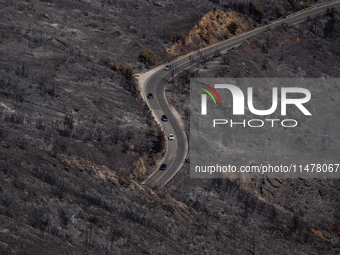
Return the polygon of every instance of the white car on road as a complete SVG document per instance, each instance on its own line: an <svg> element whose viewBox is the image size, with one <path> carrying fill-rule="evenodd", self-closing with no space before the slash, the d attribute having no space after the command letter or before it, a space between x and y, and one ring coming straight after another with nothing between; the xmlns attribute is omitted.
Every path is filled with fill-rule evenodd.
<svg viewBox="0 0 340 255"><path fill-rule="evenodd" d="M165 66L164 70L170 70L171 68L171 64L169 64Z"/></svg>
<svg viewBox="0 0 340 255"><path fill-rule="evenodd" d="M174 140L175 139L173 134L170 134L168 138L170 140Z"/></svg>

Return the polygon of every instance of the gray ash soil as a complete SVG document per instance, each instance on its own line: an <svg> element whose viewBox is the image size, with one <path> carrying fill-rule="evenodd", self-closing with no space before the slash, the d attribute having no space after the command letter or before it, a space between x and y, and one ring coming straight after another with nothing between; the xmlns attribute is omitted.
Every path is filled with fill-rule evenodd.
<svg viewBox="0 0 340 255"><path fill-rule="evenodd" d="M257 198L254 193L257 183L246 186L225 180L222 184L209 181L198 182L189 179L184 170L168 186L178 187L178 192L173 189L152 190L139 184L162 156L161 133L139 95L130 76L126 77L107 67L105 62L113 62L140 71L145 67L137 58L142 49L150 49L158 53L164 48L172 45L174 36L178 33L186 33L209 11L218 6L211 1L151 1L23 0L2 0L0 4L0 219L0 254L251 254L339 254L337 244L315 236L301 215L292 216L290 211L277 209L266 200L270 191L269 185L262 184L263 197ZM329 193L330 184L319 191L324 198L333 201ZM327 231L332 238L338 227L333 224ZM313 225L323 231L324 226ZM289 206L296 206L297 200Z"/></svg>

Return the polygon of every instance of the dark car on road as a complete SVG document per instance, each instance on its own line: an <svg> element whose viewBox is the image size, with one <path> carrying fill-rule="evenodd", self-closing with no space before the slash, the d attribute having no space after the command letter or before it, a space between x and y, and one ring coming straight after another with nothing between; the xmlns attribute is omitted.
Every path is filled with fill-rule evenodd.
<svg viewBox="0 0 340 255"><path fill-rule="evenodd" d="M167 116L166 115L162 115L161 120L165 122L169 121L168 120Z"/></svg>
<svg viewBox="0 0 340 255"><path fill-rule="evenodd" d="M162 164L159 169L160 170L165 170L167 166L167 164Z"/></svg>
<svg viewBox="0 0 340 255"><path fill-rule="evenodd" d="M152 93L148 93L147 98L149 99L153 99L153 94Z"/></svg>

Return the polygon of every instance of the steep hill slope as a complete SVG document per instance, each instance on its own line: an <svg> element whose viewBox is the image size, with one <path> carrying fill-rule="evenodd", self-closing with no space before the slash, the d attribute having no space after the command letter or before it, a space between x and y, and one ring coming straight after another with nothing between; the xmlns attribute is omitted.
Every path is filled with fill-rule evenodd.
<svg viewBox="0 0 340 255"><path fill-rule="evenodd" d="M312 78L339 78L339 64L340 60L339 43L340 28L338 25L339 13L329 11L326 15L311 19L300 25L291 27L286 24L264 32L246 41L239 47L221 56L206 60L191 69L180 74L174 84L169 84L169 88L167 93L168 99L182 115L183 120L189 131L189 107L188 100L190 88L190 78L203 77L231 77L236 78L259 77L276 77L295 78L299 77ZM281 213L285 212L293 218L293 223L301 220L307 224L308 228L297 234L301 237L302 232L306 231L314 234L313 240L323 239L331 246L339 248L339 235L337 231L339 220L339 179L265 179L224 180L201 180L189 179L189 164L171 181L170 194L187 205L192 205L195 200L211 214L218 213L228 218L232 209L224 203L230 196L231 186L238 184L252 195L237 194L238 198L242 197L244 206L238 215L245 214L245 222L239 223L239 227L245 227L257 217L252 213L249 220L249 206L254 208L259 200L274 206ZM331 133L335 138L321 146L312 148L316 153L312 154L315 160L322 159L317 152L327 151L337 157L338 151L332 149L339 144L338 133ZM316 138L318 134L305 134L297 131L292 142L297 150L304 151L311 145L302 141L307 137ZM246 132L234 133L230 138L232 146L243 140L251 139ZM275 216L275 227L285 231L290 228L285 219ZM335 123L339 114L339 107L335 104L329 116L329 120ZM334 92L329 99L331 101L339 96L337 87L327 88ZM254 151L250 148L246 148L243 157L254 157ZM235 146L235 153L227 156L230 161L237 155L237 151L240 147ZM316 249L311 249L308 253L323 254ZM270 139L275 142L278 138L269 135ZM329 254L338 251L330 249ZM196 199L199 192L201 199ZM316 127L310 126L312 131ZM254 159L260 160L258 156Z"/></svg>

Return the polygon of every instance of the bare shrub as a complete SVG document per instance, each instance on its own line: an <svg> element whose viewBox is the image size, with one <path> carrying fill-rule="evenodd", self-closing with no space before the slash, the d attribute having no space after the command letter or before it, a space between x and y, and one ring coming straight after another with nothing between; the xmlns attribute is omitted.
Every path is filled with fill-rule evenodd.
<svg viewBox="0 0 340 255"><path fill-rule="evenodd" d="M8 197L10 196L5 195L3 196L2 197L1 202L5 207L9 207L11 205L12 201L13 200Z"/></svg>
<svg viewBox="0 0 340 255"><path fill-rule="evenodd" d="M230 62L228 57L226 56L223 57L223 62L225 65L229 65L229 61Z"/></svg>
<svg viewBox="0 0 340 255"><path fill-rule="evenodd" d="M121 73L127 80L131 80L133 76L133 69L129 67L125 67L125 66L121 64L117 65L116 64L112 62L109 62L105 64L107 65L107 66L116 71L119 73Z"/></svg>
<svg viewBox="0 0 340 255"><path fill-rule="evenodd" d="M63 128L60 132L61 135L66 137L70 137L74 128L74 122L73 115L70 113L66 113L64 117Z"/></svg>
<svg viewBox="0 0 340 255"><path fill-rule="evenodd" d="M13 215L14 213L12 208L6 208L4 213L5 213L6 216L10 218L13 218Z"/></svg>
<svg viewBox="0 0 340 255"><path fill-rule="evenodd" d="M99 218L95 215L91 216L88 218L88 220L89 222L94 224L97 225L98 225L99 221Z"/></svg>
<svg viewBox="0 0 340 255"><path fill-rule="evenodd" d="M175 35L173 40L174 44L175 42L180 43L184 43L185 39L185 35L181 33L177 33L176 36Z"/></svg>
<svg viewBox="0 0 340 255"><path fill-rule="evenodd" d="M138 152L141 156L143 151L143 146L140 144L135 144L134 147L134 151Z"/></svg>
<svg viewBox="0 0 340 255"><path fill-rule="evenodd" d="M68 212L62 209L60 211L59 209L58 215L59 213L60 222L63 227L66 228L71 217L71 214Z"/></svg>
<svg viewBox="0 0 340 255"><path fill-rule="evenodd" d="M14 123L18 124L22 124L24 121L24 116L22 114L12 113L13 114L8 115L10 114L6 114L5 119L5 121Z"/></svg>
<svg viewBox="0 0 340 255"><path fill-rule="evenodd" d="M92 123L95 124L97 123L98 117L97 115L93 115L91 119Z"/></svg>
<svg viewBox="0 0 340 255"><path fill-rule="evenodd" d="M40 179L45 182L51 185L55 185L56 183L56 176L55 178L54 174L50 173L46 170L43 170L38 168L34 168L32 172L33 175L39 179Z"/></svg>
<svg viewBox="0 0 340 255"><path fill-rule="evenodd" d="M284 10L283 6L277 4L276 6L275 4L274 10L276 14L277 18L278 18L284 15Z"/></svg>
<svg viewBox="0 0 340 255"><path fill-rule="evenodd" d="M55 156L56 154L60 153L64 154L68 149L67 144L63 141L60 139L58 138L54 141L52 149L51 154Z"/></svg>
<svg viewBox="0 0 340 255"><path fill-rule="evenodd" d="M25 150L28 144L27 140L25 138L21 137L17 139L17 144L20 149Z"/></svg>
<svg viewBox="0 0 340 255"><path fill-rule="evenodd" d="M94 137L96 141L101 142L103 139L103 133L100 128L98 128L93 131Z"/></svg>
<svg viewBox="0 0 340 255"><path fill-rule="evenodd" d="M110 240L113 241L115 241L119 239L124 237L125 235L125 233L119 229L115 228L111 228L110 236Z"/></svg>
<svg viewBox="0 0 340 255"><path fill-rule="evenodd" d="M45 89L45 93L46 93L51 96L53 97L56 96L57 98L59 91L59 86L58 84L54 82L55 83L47 85Z"/></svg>
<svg viewBox="0 0 340 255"><path fill-rule="evenodd" d="M131 183L131 178L129 176L122 172L118 172L120 173L117 173L118 180L121 185L124 186L129 186Z"/></svg>
<svg viewBox="0 0 340 255"><path fill-rule="evenodd" d="M238 24L235 22L233 21L229 24L228 29L229 30L231 34L235 34L237 29L238 29Z"/></svg>
<svg viewBox="0 0 340 255"><path fill-rule="evenodd" d="M122 149L122 153L127 153L127 152L129 149L129 145L126 143L125 143Z"/></svg>
<svg viewBox="0 0 340 255"><path fill-rule="evenodd" d="M221 53L219 49L216 49L214 52L214 57L216 58L222 55L221 54Z"/></svg>
<svg viewBox="0 0 340 255"><path fill-rule="evenodd" d="M255 1L250 1L249 4L248 9L249 13L253 15L257 21L257 22L261 23L264 16L264 11L261 5L256 3Z"/></svg>
<svg viewBox="0 0 340 255"><path fill-rule="evenodd" d="M78 139L82 138L85 133L85 129L81 126L76 126L76 128L75 128L72 136L73 138Z"/></svg>
<svg viewBox="0 0 340 255"><path fill-rule="evenodd" d="M157 152L162 152L164 150L166 142L165 134L163 130L159 127L158 128L157 134L156 138L157 136L157 141L155 142L154 143L153 149Z"/></svg>
<svg viewBox="0 0 340 255"><path fill-rule="evenodd" d="M0 139L2 139L6 137L5 132L4 130L0 129Z"/></svg>
<svg viewBox="0 0 340 255"><path fill-rule="evenodd" d="M23 190L24 190L26 186L25 185L24 183L16 179L15 178L12 182L13 186L18 189Z"/></svg>
<svg viewBox="0 0 340 255"><path fill-rule="evenodd" d="M148 67L155 65L157 61L157 57L155 53L152 51L148 49L145 49L141 51L139 55L139 59L145 63L146 67L150 68Z"/></svg>
<svg viewBox="0 0 340 255"><path fill-rule="evenodd" d="M43 232L45 231L48 226L50 221L49 216L47 216L40 211L41 210L34 209L29 215L29 223L32 227L37 228L38 228Z"/></svg>
<svg viewBox="0 0 340 255"><path fill-rule="evenodd" d="M65 183L62 179L61 181L57 181L56 185L53 187L52 191L52 195L57 197L61 200L62 199L64 194L67 190L67 188Z"/></svg>
<svg viewBox="0 0 340 255"><path fill-rule="evenodd" d="M45 130L45 126L42 119L38 119L36 125L36 129L44 131Z"/></svg>
<svg viewBox="0 0 340 255"><path fill-rule="evenodd" d="M91 131L89 130L87 130L83 137L83 141L86 142L94 140L93 139L93 135Z"/></svg>

